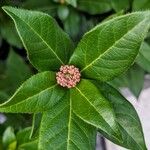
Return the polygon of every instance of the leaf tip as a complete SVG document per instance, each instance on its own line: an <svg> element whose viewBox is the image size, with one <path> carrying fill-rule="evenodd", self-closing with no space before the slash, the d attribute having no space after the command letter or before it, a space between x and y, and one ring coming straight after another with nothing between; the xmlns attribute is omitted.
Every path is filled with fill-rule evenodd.
<svg viewBox="0 0 150 150"><path fill-rule="evenodd" d="M8 11L11 6L3 6L2 8L6 13Z"/></svg>

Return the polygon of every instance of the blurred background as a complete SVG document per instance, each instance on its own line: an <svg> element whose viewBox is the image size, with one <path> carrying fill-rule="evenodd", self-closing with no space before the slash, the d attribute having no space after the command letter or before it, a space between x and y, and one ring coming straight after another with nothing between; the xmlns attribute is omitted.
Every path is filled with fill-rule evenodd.
<svg viewBox="0 0 150 150"><path fill-rule="evenodd" d="M5 5L14 6L27 9L41 11L47 13L55 18L58 23L63 30L69 34L73 41L77 44L80 40L83 34L99 23L100 23L120 15L135 11L148 10L150 9L150 0L41 0L0 0L0 103L6 101L15 91L20 85L24 81L37 72L33 67L27 60L26 53L16 31L15 27L12 21L4 12L1 7ZM150 150L150 112L149 114L150 107L150 103L149 99L150 95L150 31L147 36L140 49L140 52L131 68L121 76L117 78L110 82L110 84L122 92L125 97L134 105L141 119L147 145ZM8 150L15 150L18 134L21 134L20 131L24 130L28 131L27 127L31 126L32 122L32 116L23 114L0 114L0 150L2 145L7 149L10 147L12 148ZM98 133L97 140L97 150L121 150L123 149L104 139Z"/></svg>

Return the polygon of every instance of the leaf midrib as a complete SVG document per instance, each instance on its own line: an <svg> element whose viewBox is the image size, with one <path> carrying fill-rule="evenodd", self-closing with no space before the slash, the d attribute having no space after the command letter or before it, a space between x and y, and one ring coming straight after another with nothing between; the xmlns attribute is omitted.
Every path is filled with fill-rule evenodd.
<svg viewBox="0 0 150 150"><path fill-rule="evenodd" d="M52 86L45 89L41 91L40 92L33 95L27 98L22 100L21 102L14 104L10 106L4 106L8 104L6 103L9 103L13 98L14 96L15 98L15 95L9 100L5 103L4 102L1 106L0 104L0 109L3 108L1 109L5 108L3 109L14 106L15 105L17 105L23 102L27 101L31 98L40 94L46 91L47 90L51 89L57 86L57 84L56 84L52 85Z"/></svg>
<svg viewBox="0 0 150 150"><path fill-rule="evenodd" d="M70 95L69 102L69 107L70 105L69 110L69 118L68 127L68 131L67 144L67 150L69 150L70 141L70 137L71 125L72 111L72 104L71 97ZM69 94L70 94L70 93L69 92Z"/></svg>
<svg viewBox="0 0 150 150"><path fill-rule="evenodd" d="M26 45L24 42L22 37L18 29L17 24L15 20L13 18L9 13L13 13L16 17L23 21L35 34L44 42L42 43L46 43L45 44L51 51L56 57L60 62L61 64L65 64L63 62L56 53L47 42L43 40L43 38L34 30L35 29L31 27L31 26L18 16L12 12L8 10L7 11L4 9L5 12L14 20L16 28L18 32L20 37L21 37L21 39L24 45Z"/></svg>
<svg viewBox="0 0 150 150"><path fill-rule="evenodd" d="M118 123L128 134L134 142L138 145L141 150L142 150L144 149L140 146L142 145L140 145L135 141L137 140L133 140L135 139L131 136L130 132L129 132L126 130L125 129L119 122L118 120Z"/></svg>
<svg viewBox="0 0 150 150"><path fill-rule="evenodd" d="M95 107L90 101L84 94L83 92L82 94L82 92L79 88L75 87L76 89L80 94L82 96L86 99L89 103L96 111L102 118L105 122L111 129L111 131L112 129L114 133L116 133L112 128L101 115L97 110ZM80 118L81 118L81 117L80 116ZM83 119L82 118L82 120L83 120Z"/></svg>
<svg viewBox="0 0 150 150"><path fill-rule="evenodd" d="M137 26L135 26L131 29L127 31L128 32L121 37L121 38L116 41L114 42L116 43L112 43L114 44L110 46L105 52L101 54L89 64L80 71L82 72L94 64L97 60L101 59L101 57L105 56L106 53L110 51L114 46L115 49L115 45L119 43L121 39L122 39L129 33L136 28L139 24L143 23L146 19L146 16L142 21L137 24L135 25Z"/></svg>

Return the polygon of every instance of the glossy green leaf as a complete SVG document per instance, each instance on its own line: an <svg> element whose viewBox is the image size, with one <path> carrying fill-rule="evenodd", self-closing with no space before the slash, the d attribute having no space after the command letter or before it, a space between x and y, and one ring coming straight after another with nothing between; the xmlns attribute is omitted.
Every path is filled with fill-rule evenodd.
<svg viewBox="0 0 150 150"><path fill-rule="evenodd" d="M140 51L137 58L136 59L137 64L142 67L145 71L150 72L150 48L149 43L148 45L145 41L141 46Z"/></svg>
<svg viewBox="0 0 150 150"><path fill-rule="evenodd" d="M122 11L120 10L125 10L129 9L130 5L130 0L111 0L111 2L113 9L117 12Z"/></svg>
<svg viewBox="0 0 150 150"><path fill-rule="evenodd" d="M3 112L8 112L17 113L21 112L28 113L42 112L46 110L51 108L53 106L60 100L63 95L64 91L63 89L57 86L55 79L55 73L51 72L42 72L44 73L40 73L33 76L21 85L20 87L10 99L6 102L0 105L0 111Z"/></svg>
<svg viewBox="0 0 150 150"><path fill-rule="evenodd" d="M99 14L107 12L111 10L111 5L109 1L110 0L77 0L77 8L81 10L85 11L90 14Z"/></svg>
<svg viewBox="0 0 150 150"><path fill-rule="evenodd" d="M75 51L70 60L70 64L73 64L77 66L81 69L82 76L88 78L96 79L104 81L110 80L119 75L128 69L135 59L138 53L141 43L146 35L148 31L150 24L150 11L145 11L147 12L137 12L121 16L110 20L98 25L90 31L85 34L79 44Z"/></svg>
<svg viewBox="0 0 150 150"><path fill-rule="evenodd" d="M39 121L35 115L34 117L32 129L31 128L17 134L18 144L18 150L33 150L38 149L42 150L57 149L74 150L78 149L89 150L94 150L95 148L96 130L98 129L105 137L118 144L130 149L137 150L146 150L140 122L136 113L132 106L118 93L110 87L106 88L102 83L98 85L93 81L82 79L80 83L75 88L69 89L63 88L56 84L56 73L48 70L55 71L63 64L67 64L72 53L73 49L72 43L68 36L60 29L55 20L46 14L38 12L14 8L5 6L3 8L8 15L13 19L20 37L28 53L29 58L32 64L40 71L45 71L35 75L23 83L20 87L8 101L0 105L0 112L19 113L41 113L42 117L40 115ZM146 11L147 12L137 12L114 18L99 25L84 35L76 50L72 56L69 63L81 68L82 78L90 78L105 81L112 79L128 69L133 62L138 53L141 44L149 28L150 12ZM110 1L80 0L78 3L78 9L85 11L91 14L97 14L107 12L112 9ZM12 74L12 72L18 70L12 65L16 66L16 62L6 64L11 67L8 74ZM19 76L13 76L15 81ZM38 139L33 139L37 137L33 135L39 135ZM64 19L66 20L69 16L66 15ZM59 1L60 3L64 3L66 1Z"/></svg>
<svg viewBox="0 0 150 150"><path fill-rule="evenodd" d="M117 144L132 150L147 150L146 147L143 135L143 133L140 121L138 116L137 113L132 105L116 90L110 86L105 84L100 83L95 81L95 85L97 86L99 90L105 97L108 100L112 103L116 118L116 119L119 124L120 130L122 137L122 141L115 140L111 135L105 135L108 139ZM103 132L102 133L103 135Z"/></svg>
<svg viewBox="0 0 150 150"><path fill-rule="evenodd" d="M148 10L150 7L150 1L148 0L133 0L133 10Z"/></svg>
<svg viewBox="0 0 150 150"><path fill-rule="evenodd" d="M91 150L95 149L95 147L96 129L85 123L79 118L74 114L72 100L71 101L70 96L69 92L68 92L61 101L61 102L56 105L51 110L44 113L42 118L40 131L39 140L39 149L42 150L47 150L49 149L54 150L58 149L63 150L75 150L79 149L84 150Z"/></svg>
<svg viewBox="0 0 150 150"><path fill-rule="evenodd" d="M67 34L63 32L54 19L48 15L41 12L32 11L14 8L5 6L7 7L3 7L4 11L13 19L19 35L28 53L28 56L31 62L38 70L42 71L55 70L59 69L60 65L65 64L67 63L73 49L73 46L71 41Z"/></svg>
<svg viewBox="0 0 150 150"><path fill-rule="evenodd" d="M5 131L3 135L3 139L2 140L4 149L13 150L17 149L16 148L16 139L13 128L12 127L8 127Z"/></svg>
<svg viewBox="0 0 150 150"><path fill-rule="evenodd" d="M115 120L115 117L113 109L111 103L106 99L105 99L95 86L89 81L87 80L82 80L77 87L71 90L71 98L72 102L73 110L77 116L78 116L86 122L92 125L106 133L111 135L115 137L113 138L119 139L120 134L118 130L118 126Z"/></svg>

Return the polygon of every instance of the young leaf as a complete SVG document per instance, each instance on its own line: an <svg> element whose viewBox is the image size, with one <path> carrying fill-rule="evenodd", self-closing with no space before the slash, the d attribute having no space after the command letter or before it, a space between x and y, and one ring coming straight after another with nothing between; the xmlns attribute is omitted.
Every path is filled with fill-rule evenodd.
<svg viewBox="0 0 150 150"><path fill-rule="evenodd" d="M85 11L90 14L94 15L95 14L99 14L107 12L111 10L112 9L110 4L109 0L78 0L77 7L78 8L81 10Z"/></svg>
<svg viewBox="0 0 150 150"><path fill-rule="evenodd" d="M73 48L72 42L66 33L64 33L53 18L48 15L41 12L32 11L14 8L12 7L5 6L6 7L3 7L4 11L13 19L19 35L28 53L28 56L31 62L38 70L42 71L55 70L59 69L60 65L65 64L67 63L70 56L72 52Z"/></svg>
<svg viewBox="0 0 150 150"><path fill-rule="evenodd" d="M41 124L39 139L39 149L43 150L54 149L74 150L78 149L87 150L92 150L95 148L96 128L92 127L89 125L85 123L80 119L73 113L72 105L72 101L71 101L69 92L68 92L61 101L61 102L56 105L49 111L43 113Z"/></svg>
<svg viewBox="0 0 150 150"><path fill-rule="evenodd" d="M20 87L10 99L6 102L0 105L0 111L3 112L9 112L16 113L20 112L29 113L42 112L46 110L51 108L53 106L60 100L63 95L64 91L59 87L57 85L55 79L55 73L51 72L44 72L33 76L21 85Z"/></svg>
<svg viewBox="0 0 150 150"><path fill-rule="evenodd" d="M79 44L75 51L70 60L70 64L73 64L77 66L81 69L82 75L83 77L101 80L104 81L110 80L119 75L123 72L127 70L133 62L138 53L141 43L143 40L149 28L150 24L150 11L145 11L147 12L137 12L118 17L115 18L105 22L97 26L90 31L85 34Z"/></svg>
<svg viewBox="0 0 150 150"><path fill-rule="evenodd" d="M90 81L86 80L82 80L75 89L71 89L71 98L72 102L73 110L77 116L78 116L86 122L92 125L106 133L112 135L117 139L120 138L120 133L119 133L117 124L115 120L115 117L113 109L111 104L108 100L104 98L98 90Z"/></svg>
<svg viewBox="0 0 150 150"><path fill-rule="evenodd" d="M106 84L99 83L98 81L94 81L94 83L102 94L104 95L106 99L110 101L112 103L116 118L115 120L118 122L120 129L120 130L122 137L122 141L119 141L115 139L110 135L105 134L106 137L113 142L126 148L134 150L147 150L145 143L142 129L140 121L138 116L137 113L132 105L116 90L110 86ZM101 130L102 134L104 134Z"/></svg>
<svg viewBox="0 0 150 150"><path fill-rule="evenodd" d="M146 42L142 42L144 43L141 45L140 51L136 59L136 63L140 66L146 71L150 73L150 48L149 44L146 43Z"/></svg>

